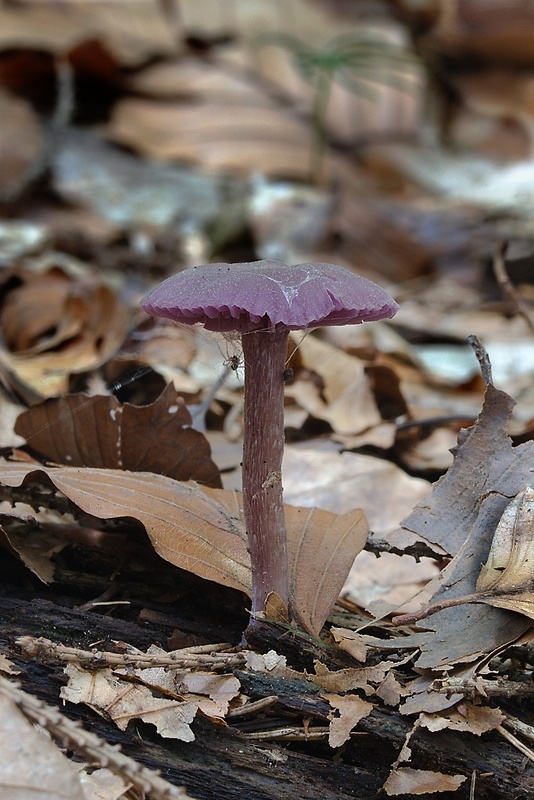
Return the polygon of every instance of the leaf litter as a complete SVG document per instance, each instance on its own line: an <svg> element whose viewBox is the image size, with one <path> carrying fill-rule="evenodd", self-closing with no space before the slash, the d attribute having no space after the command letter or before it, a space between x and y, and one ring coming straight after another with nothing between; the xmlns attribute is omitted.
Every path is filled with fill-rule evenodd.
<svg viewBox="0 0 534 800"><path fill-rule="evenodd" d="M506 726L508 718L494 703L526 685L532 614L532 505L531 334L508 306L488 303L449 272L426 287L409 283L449 260L464 264L477 250L485 254L510 223L476 229L483 217L476 208L446 208L439 199L416 194L413 182L401 199L374 194L366 171L328 143L324 171L343 184L335 204L329 190L310 186L307 196L292 180L308 181L310 129L303 116L313 94L285 57L268 47L249 59L256 24L248 14L234 19L239 41L227 49L212 44L210 59L182 57L178 16L170 26L167 10L151 8L144 37L130 19L118 24L113 11L74 7L62 31L55 8L22 11L2 10L2 48L34 35L49 53L78 45L89 16L122 93L110 112L104 135L133 147L129 155L102 141L103 129L65 128L52 155L50 184L66 206L39 210L47 236L9 253L2 283L2 448L15 448L1 466L3 546L52 587L71 571L85 581L95 562L105 579L92 585L92 606L116 614L132 603L132 588L121 583L127 570L135 572L133 597L141 596L159 555L160 583L149 596L165 603L186 591L188 571L210 581L197 596L216 593L216 584L237 589L241 608L250 589L250 570L240 506L238 448L242 391L221 339L210 357L198 336L141 320L135 306L143 288L103 266L111 259L118 265L126 236L127 268L146 259L157 272L160 246L168 235L167 268L198 262L246 228L259 255L298 260L321 257L380 273L405 300L397 324L308 336L287 364L294 371L286 386L288 456L286 509L299 630L279 620L281 639L307 635L314 661L293 668L279 652L245 652L248 677L263 675L316 692L316 716L280 717L283 692L252 698L232 661L236 645L220 645L227 666L203 660L199 649L179 678L155 647L136 655L153 661L134 666L112 660L121 652L69 653L67 694L113 716L122 728L135 718L154 722L161 735L192 741L198 714L232 725L249 706L263 736L294 738L301 743L323 738L334 748L349 747L372 715L385 707L417 717L412 729L463 731L480 737ZM388 86L374 109L334 87L327 128L346 141L375 126L385 97L404 131L417 124L413 99ZM456 791L466 777L404 766L411 758L409 736L383 788L387 795ZM20 182L39 137L39 124L30 102L5 98L11 104L8 188ZM471 329L486 336L499 381L510 393L487 386L480 415L481 383L464 340ZM62 215L63 235L74 220L96 254L97 268L64 253L49 253L50 233ZM331 41L339 31L326 15L294 4L314 47ZM152 374L121 401L101 387L140 364ZM398 558L411 574L402 601L377 589L373 569L391 590ZM365 544L363 567L371 586L352 591L346 575ZM298 111L284 106L258 77L271 77ZM64 657L44 643L31 657L62 663ZM182 24L203 15L184 1ZM403 552L426 554L429 574ZM463 243L444 248L448 225ZM217 30L217 15L207 16L198 30ZM174 636L191 644L195 636L176 629ZM277 28L273 3L262 10ZM205 431L194 430L199 404ZM165 163L150 163L138 154L149 152ZM350 661L332 665L332 649ZM118 78L118 65L139 70ZM506 653L522 652L519 669ZM258 127L258 108L272 124ZM91 395L72 390L92 386L101 388ZM218 227L221 206L231 218ZM164 59L145 66L147 53ZM27 405L15 426L7 421ZM399 154L391 149L389 163L399 164ZM9 252L6 227L0 250ZM155 620L156 610L146 607L145 618ZM435 237L417 235L427 225ZM459 432L453 459L448 451ZM168 577L180 574L180 588Z"/></svg>
<svg viewBox="0 0 534 800"><path fill-rule="evenodd" d="M409 683L395 674L400 662L385 659L370 667L332 672L329 680L318 662L313 680L328 689L320 695L330 705L328 733L318 731L335 748L350 740L359 723L380 701L407 714L419 714L420 725L437 732L454 724L441 715L462 702L464 691L436 692L440 678L448 674L476 683L477 670L511 643L528 634L529 582L531 578L528 540L531 489L525 488L531 472L531 443L513 447L505 431L514 401L489 385L478 423L461 434L451 468L396 532L380 522L378 505L370 506L375 540L378 533L398 549L421 545L452 560L425 589L426 605L444 602L443 597L466 595L468 586L483 592L513 587L512 595L493 593L494 608L470 604L441 610L425 620L425 630L386 640L361 634L350 644L355 632L341 627L331 633L342 648L364 662L382 651L407 651L406 664L414 657L424 676ZM103 520L134 518L142 522L156 551L172 564L248 594L250 588L248 557L238 494L183 482L190 479L213 485L220 480L204 436L191 429L191 418L180 395L168 385L163 394L149 406L122 404L112 396L69 395L37 404L20 416L15 431L25 436L35 452L55 463L78 463L78 467L12 462L2 465L0 479L5 486L28 487L46 477L99 527ZM286 507L296 608L302 628L318 635L340 593L352 563L365 542L367 528L362 512ZM138 671L125 696L123 683L131 673L102 672L97 680L82 667L69 666L70 685L64 697L76 698L113 717L121 728L136 718L152 722L161 735L192 741L192 724L199 711L213 718L224 719L233 707L183 680L179 692L159 666ZM384 786L386 793L446 791L461 783L460 777L397 766ZM163 444L170 441L169 423L176 427L173 442L185 433L183 450L192 467L177 465L174 444L167 456ZM316 363L321 381L330 386L329 372L321 369L322 360L301 354L297 368L304 377ZM63 542L50 548L34 571L48 581L53 575L45 564L70 536L64 524ZM369 386L365 386L375 410L362 427L365 432L383 420ZM462 716L463 729L480 734L480 716ZM154 436L152 469L143 426ZM6 531L11 546L24 551L22 538ZM340 418L340 434L350 433L342 419L350 419L350 402ZM27 500L35 509L47 504L39 492ZM497 729L503 717L491 714L485 730ZM109 435L82 437L81 432L108 428ZM235 701L242 696L237 679L229 674ZM303 406L307 414L321 420L320 406ZM364 471L372 461L346 452L343 458L361 458ZM197 679L210 684L214 673L202 672ZM298 393L287 392L292 402L299 401ZM282 736L300 737L298 728ZM517 585L524 586L522 607ZM468 627L470 637L457 636ZM160 699L162 691L177 695ZM420 480L423 496L429 487ZM163 472L155 485L155 470ZM206 480L206 458L211 477Z"/></svg>

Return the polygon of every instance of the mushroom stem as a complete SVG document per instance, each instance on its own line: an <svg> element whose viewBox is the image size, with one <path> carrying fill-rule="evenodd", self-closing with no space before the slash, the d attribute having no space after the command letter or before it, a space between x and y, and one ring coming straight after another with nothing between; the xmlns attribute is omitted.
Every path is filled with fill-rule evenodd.
<svg viewBox="0 0 534 800"><path fill-rule="evenodd" d="M256 331L242 335L245 372L243 463L243 500L252 570L252 612L262 612L269 592L276 592L287 607L289 599L287 541L283 506L282 461L284 446L284 372L287 355L288 330L280 331Z"/></svg>

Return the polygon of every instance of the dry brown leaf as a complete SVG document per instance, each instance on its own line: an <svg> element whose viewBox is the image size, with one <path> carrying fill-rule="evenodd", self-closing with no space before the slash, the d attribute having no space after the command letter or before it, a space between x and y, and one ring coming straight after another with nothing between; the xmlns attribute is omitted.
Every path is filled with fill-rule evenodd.
<svg viewBox="0 0 534 800"><path fill-rule="evenodd" d="M132 148L143 155L154 158L195 163L211 169L248 175L252 173L298 179L308 179L310 170L308 127L284 108L267 108L261 99L259 104L181 103L162 103L140 99L125 99L116 104L109 125L109 135L114 141Z"/></svg>
<svg viewBox="0 0 534 800"><path fill-rule="evenodd" d="M354 559L364 546L367 535L367 522L363 513L359 508L340 515L318 508L302 508L285 504L284 508L286 517L289 569L292 600L292 610L305 630L317 636L337 599ZM245 528L242 518L242 501L239 492L205 489L207 494L217 500L228 509L232 519L240 518L243 532Z"/></svg>
<svg viewBox="0 0 534 800"><path fill-rule="evenodd" d="M402 697L405 693L405 689L397 680L392 670L390 670L375 692L376 696L382 699L387 706L397 707Z"/></svg>
<svg viewBox="0 0 534 800"><path fill-rule="evenodd" d="M89 39L98 38L118 62L126 66L132 66L144 62L153 55L175 54L178 31L176 25L177 16L172 20L164 14L164 10L158 0L129 0L128 13L124 13L124 7L120 4L97 1L88 3L83 0L69 0L67 14L64 8L34 0L21 5L3 6L0 10L0 49L33 49L50 52L62 56L70 49Z"/></svg>
<svg viewBox="0 0 534 800"><path fill-rule="evenodd" d="M444 473L452 465L453 458L451 451L456 443L456 436L453 430L443 427L434 429L426 438L416 440L411 443L400 453L402 463L409 471L424 474L426 470L436 470Z"/></svg>
<svg viewBox="0 0 534 800"><path fill-rule="evenodd" d="M522 490L531 478L534 444L531 440L514 448L505 430L515 401L508 395L490 385L486 390L483 408L475 425L461 432L453 464L445 476L438 481L428 499L422 502L403 523L403 535L387 537L395 543L419 541L442 548L455 557L425 589L435 603L474 594L481 564L487 560L495 530L510 500ZM474 661L514 640L521 635L530 623L522 616L481 603L447 608L434 614L424 621L425 632L405 637L402 645L419 647L422 651L416 665L420 668L434 668L464 661Z"/></svg>
<svg viewBox="0 0 534 800"><path fill-rule="evenodd" d="M291 591L294 599L293 609L304 629L318 635L327 616L338 598L354 559L363 548L367 538L368 528L366 519L360 508L341 516L319 509L304 509L286 505L285 510L288 535L289 571L291 578Z"/></svg>
<svg viewBox="0 0 534 800"><path fill-rule="evenodd" d="M0 654L0 672L7 674L11 674L13 675L20 674L20 670L16 668L15 664L8 659L4 654Z"/></svg>
<svg viewBox="0 0 534 800"><path fill-rule="evenodd" d="M388 796L407 795L418 795L445 791L454 792L468 779L463 775L447 775L443 773L426 770L420 770L403 767L393 770L382 788Z"/></svg>
<svg viewBox="0 0 534 800"><path fill-rule="evenodd" d="M170 562L199 576L251 594L250 560L246 543L245 527L241 517L241 497L237 492L212 489L202 491L194 484L187 484L149 473L89 468L60 468L11 463L0 466L0 481L10 486L17 486L26 481L42 481L45 475L65 495L87 513L103 519L133 517L143 524L157 553ZM355 556L364 546L367 528L365 519L360 509L341 515L317 509L303 509L286 506L290 571L294 595L293 604L294 612L305 629L316 635L320 630L337 597Z"/></svg>
<svg viewBox="0 0 534 800"><path fill-rule="evenodd" d="M505 715L500 709L483 706L479 706L463 701L461 708L461 712L455 708L436 714L422 713L418 719L418 724L433 732L449 729L461 732L468 732L478 736L496 728L504 721Z"/></svg>
<svg viewBox="0 0 534 800"><path fill-rule="evenodd" d="M333 11L331 5L311 3L301 0L291 0L291 13L284 13L284 6L267 0L259 0L255 5L255 14L243 13L237 14L237 28L249 47L251 68L292 100L301 111L311 112L316 87L312 80L304 80L293 53L287 48L267 42L258 47L258 37L267 32L274 38L279 34L291 37L303 46L313 48L314 52L336 51L335 43L339 36L347 37L355 28L347 29L347 21ZM338 69L334 73L327 110L327 127L336 139L351 145L360 138L372 136L375 132L410 134L417 127L420 111L420 81L413 72L410 90L406 80L400 88L394 80L372 81L373 97L365 97L347 87L349 70ZM407 40L401 26L383 16L379 27L358 18L357 33L380 35L386 43L401 45ZM242 7L247 0L241 0Z"/></svg>
<svg viewBox="0 0 534 800"><path fill-rule="evenodd" d="M531 130L534 109L533 100L533 85L532 75L528 72L520 72L516 70L487 67L472 74L460 75L455 78L456 86L462 97L463 103L462 111L456 120L455 130L459 132L460 137L465 133L466 123L472 122L475 141L471 140L471 150L475 146L478 153L495 157L506 156L511 150L517 160L530 159L533 143ZM517 123L514 127L509 124L511 120ZM476 136L477 126L481 132Z"/></svg>
<svg viewBox="0 0 534 800"><path fill-rule="evenodd" d="M409 682L406 687L405 692L405 699L400 708L401 713L407 715L423 713L437 713L447 709L455 705L458 701L462 700L464 696L458 692L444 693L436 691L435 682L436 674L428 670L426 673Z"/></svg>
<svg viewBox="0 0 534 800"><path fill-rule="evenodd" d="M418 238L397 221L391 212L383 196L374 201L370 193L356 192L350 187L340 184L338 196L331 228L340 238L344 258L350 264L357 264L359 272L372 278L373 274L381 275L399 285L427 273L431 262L428 242L422 237ZM367 157L366 166L372 172L372 149L371 156Z"/></svg>
<svg viewBox="0 0 534 800"><path fill-rule="evenodd" d="M182 399L170 383L155 402L140 407L127 403L122 404L113 396L90 397L85 394L68 395L58 399L51 399L32 407L18 418L15 431L26 439L31 448L49 461L67 465L154 472L182 481L195 480L208 486L221 487L219 470L211 459L210 447L204 436L193 428L191 416Z"/></svg>
<svg viewBox="0 0 534 800"><path fill-rule="evenodd" d="M264 614L267 619L285 623L289 621L288 609L286 605L279 595L275 592L269 592L264 603Z"/></svg>
<svg viewBox="0 0 534 800"><path fill-rule="evenodd" d="M85 771L80 772L80 780L83 787L84 796L85 800L121 800L131 786L126 784L118 775L116 775L106 768L93 770L89 773Z"/></svg>
<svg viewBox="0 0 534 800"><path fill-rule="evenodd" d="M369 667L340 669L331 671L319 662L315 663L316 676L314 676L314 681L328 691L333 692L346 692L361 689L368 695L374 694L375 690L373 684L380 685L393 666L398 666L398 662L382 661L376 665Z"/></svg>
<svg viewBox="0 0 534 800"><path fill-rule="evenodd" d="M0 362L19 392L34 402L38 398L62 394L68 391L69 375L87 371L105 363L123 342L129 325L129 313L110 288L101 284L89 275L76 280L71 278L60 269L53 268L44 273L14 272L15 285L5 296L2 312L1 330L5 343L0 349Z"/></svg>
<svg viewBox="0 0 534 800"><path fill-rule="evenodd" d="M223 719L227 712L231 701L240 693L240 681L233 675L219 675L211 673L197 671L179 675L179 682L176 690L180 692L188 702L194 702L203 713L213 718Z"/></svg>
<svg viewBox="0 0 534 800"><path fill-rule="evenodd" d="M79 286L61 270L52 269L43 274L19 271L6 275L6 280L14 281L14 288L8 289L3 303L2 318L2 332L5 343L11 352L18 355L34 355L64 344L80 333L83 325L89 290L89 286L85 286L85 299Z"/></svg>
<svg viewBox="0 0 534 800"><path fill-rule="evenodd" d="M333 709L329 714L330 721L328 742L331 747L339 747L350 738L351 731L356 727L360 720L369 715L373 709L373 705L357 696L352 694L344 695L326 693L321 696L327 700Z"/></svg>
<svg viewBox="0 0 534 800"><path fill-rule="evenodd" d="M326 666L316 661L314 681L328 692L333 692L337 693L344 692L353 691L357 689L363 689L367 695L372 694L373 690L369 683L369 675L368 668L348 668L330 671Z"/></svg>
<svg viewBox="0 0 534 800"><path fill-rule="evenodd" d="M417 560L411 556L388 553L381 553L379 557L365 549L355 560L343 589L343 596L348 598L376 617L388 614L393 606L400 614L418 610L422 603L422 592L432 578L439 574L439 569L434 559L424 558ZM413 597L417 597L417 602L412 602Z"/></svg>
<svg viewBox="0 0 534 800"><path fill-rule="evenodd" d="M69 664L65 670L69 680L61 695L65 699L86 704L100 713L111 717L123 731L130 721L138 718L154 724L161 737L191 741L195 738L190 726L198 710L215 720L221 721L227 713L230 702L240 693L240 681L232 674L220 675L209 672L177 672L160 666L130 670L122 669L93 671L84 669L75 664ZM154 645L147 652L152 655L167 654ZM129 679L132 674L137 678L133 684Z"/></svg>
<svg viewBox="0 0 534 800"><path fill-rule="evenodd" d="M17 510L7 514L0 514L0 521L2 525L0 529L13 552L17 554L23 563L44 583L53 582L56 565L52 557L69 545L75 544L100 550L110 556L118 556L123 560L125 553L125 539L119 535L83 526L69 515L43 508L36 512L29 505L17 504ZM142 559L145 564L152 552L148 546L141 545ZM136 547L128 549L130 553L135 552Z"/></svg>
<svg viewBox="0 0 534 800"><path fill-rule="evenodd" d="M330 632L339 648L347 652L356 660L362 663L366 662L367 646L358 632L343 628L331 627Z"/></svg>
<svg viewBox="0 0 534 800"><path fill-rule="evenodd" d="M170 696L179 695L180 700L195 706L212 719L222 720L226 714L230 703L240 692L240 682L234 675L230 674L219 675L212 672L177 672L161 667L153 667L145 669L137 669L133 672L144 687L157 692L166 691ZM169 656L167 652L154 645L146 651L151 655ZM115 674L128 676L128 670L115 670Z"/></svg>
<svg viewBox="0 0 534 800"><path fill-rule="evenodd" d="M2 522L1 532L25 565L44 583L51 583L54 577L55 567L51 557L65 548L69 542L66 534L62 536L53 524L49 529L47 524L39 522L35 524L28 522L27 516L21 515L17 520L15 515L0 515Z"/></svg>
<svg viewBox="0 0 534 800"><path fill-rule="evenodd" d="M255 0L253 8L255 13L250 13L250 0L236 0L230 20L226 5L221 5L220 0L204 0L199 4L197 0L180 0L180 11L186 31L200 35L210 40L228 36L229 26L235 35L254 43L258 35L267 30L276 30L280 28L297 36L304 36L306 41L322 41L335 33L344 30L343 25L335 15L327 12L315 3L310 4L307 0L291 0L291 14L284 3L274 3L270 0Z"/></svg>
<svg viewBox="0 0 534 800"><path fill-rule="evenodd" d="M519 0L509 0L506 4L465 1L451 5L446 14L439 14L439 23L429 37L428 46L437 47L439 51L454 53L455 57L480 57L484 60L523 66L533 64L532 41L534 26L530 6Z"/></svg>
<svg viewBox="0 0 534 800"><path fill-rule="evenodd" d="M299 354L303 367L320 377L324 387L321 391L309 381L296 381L288 393L314 417L327 421L337 434L355 434L379 424L382 420L362 361L313 336L306 336L300 344Z"/></svg>
<svg viewBox="0 0 534 800"><path fill-rule="evenodd" d="M270 94L259 91L258 86L244 70L239 72L218 61L208 61L202 58L185 57L175 61L167 60L147 67L135 74L126 85L136 94L141 94L155 98L180 98L212 100L218 103L239 102L245 104L249 102L256 106L263 104L267 107L274 107L276 103Z"/></svg>
<svg viewBox="0 0 534 800"><path fill-rule="evenodd" d="M76 769L55 745L52 741L27 720L10 699L2 695L0 699L0 738L2 742L0 757L0 794L3 800L18 800L30 797L34 800L49 800L60 797L72 800L85 800Z"/></svg>
<svg viewBox="0 0 534 800"><path fill-rule="evenodd" d="M3 166L0 181L0 197L11 190L16 190L30 166L38 157L41 145L41 135L37 118L28 102L0 90L0 118L2 122L2 134L0 140L0 161Z"/></svg>
<svg viewBox="0 0 534 800"><path fill-rule="evenodd" d="M527 485L505 509L494 535L488 559L481 569L476 585L476 591L490 596L481 597L482 601L490 605L512 610L534 619L534 490Z"/></svg>
<svg viewBox="0 0 534 800"><path fill-rule="evenodd" d="M307 442L304 446L289 445L285 448L283 469L284 473L284 497L287 502L300 506L318 506L340 514L346 513L356 506L363 510L374 534L384 535L396 529L400 520L429 493L431 486L429 482L409 476L395 465L382 459L356 453L332 451L332 445L311 447Z"/></svg>
<svg viewBox="0 0 534 800"><path fill-rule="evenodd" d="M250 593L250 567L244 532L239 518L232 518L223 506L202 492L197 486L178 482L164 476L157 476L152 473L130 473L117 470L102 470L85 468L46 468L12 463L0 467L0 480L8 485L16 486L26 479L40 481L46 474L56 487L87 513L100 518L133 517L144 525L157 553L168 561L207 579Z"/></svg>
<svg viewBox="0 0 534 800"><path fill-rule="evenodd" d="M195 737L190 725L196 716L197 706L193 703L163 696L154 696L148 686L128 683L114 676L111 670L86 671L73 664L69 664L64 670L70 681L61 690L60 697L74 703L84 703L99 713L112 719L121 730L125 730L130 720L141 719L154 725L161 736L188 742L194 741Z"/></svg>

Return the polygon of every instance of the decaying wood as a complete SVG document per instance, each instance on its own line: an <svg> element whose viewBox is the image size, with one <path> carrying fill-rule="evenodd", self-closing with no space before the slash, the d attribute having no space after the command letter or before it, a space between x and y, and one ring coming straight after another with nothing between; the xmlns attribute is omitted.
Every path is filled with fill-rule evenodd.
<svg viewBox="0 0 534 800"><path fill-rule="evenodd" d="M176 786L185 786L191 797L228 799L248 797L257 800L298 800L311 796L325 800L340 800L376 798L413 723L394 711L378 708L361 721L351 739L338 751L331 750L325 740L286 745L248 738L244 733L291 725L300 726L308 719L313 727L325 727L331 708L321 696L311 677L309 681L290 681L240 669L235 669L246 693L254 700L267 696L279 698L275 707L270 700L270 717L236 719L231 726L217 725L199 715L193 725L197 740L191 743L158 738L151 727L141 723L123 732L87 708L64 703L61 710L68 718L78 720L110 744L120 743L125 754L151 769L159 769L166 780ZM62 667L23 659L14 641L22 635L42 635L66 645L84 647L100 641L121 640L145 649L152 643L164 644L170 629L143 626L91 612L70 609L38 598L19 599L0 597L0 649L21 668L17 679L23 689L51 705L58 705ZM470 776L476 769L476 800L510 800L528 796L534 787L534 781L519 752L495 733L482 737L445 731L437 735L419 730L411 740L412 764L420 768ZM280 643L294 664L309 662L311 644L301 637L290 637L271 630L266 646ZM469 781L453 795L456 800L469 798ZM340 653L338 669L347 656ZM332 667L335 661L333 648L330 655Z"/></svg>

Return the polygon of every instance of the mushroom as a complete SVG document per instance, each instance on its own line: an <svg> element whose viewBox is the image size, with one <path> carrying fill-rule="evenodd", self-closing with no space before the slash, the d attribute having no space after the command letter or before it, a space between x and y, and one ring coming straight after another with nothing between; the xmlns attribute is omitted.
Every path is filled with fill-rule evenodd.
<svg viewBox="0 0 534 800"><path fill-rule="evenodd" d="M290 609L287 545L282 492L282 461L284 445L284 378L289 331L325 326L353 324L392 317L398 309L396 302L378 285L339 266L321 263L306 263L290 266L273 259L247 263L214 263L185 270L165 280L140 302L143 309L150 314L189 324L201 323L209 330L222 332L237 331L242 337L245 377L242 479L243 506L252 570L252 616L264 611L267 598L274 591Z"/></svg>

